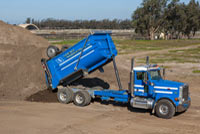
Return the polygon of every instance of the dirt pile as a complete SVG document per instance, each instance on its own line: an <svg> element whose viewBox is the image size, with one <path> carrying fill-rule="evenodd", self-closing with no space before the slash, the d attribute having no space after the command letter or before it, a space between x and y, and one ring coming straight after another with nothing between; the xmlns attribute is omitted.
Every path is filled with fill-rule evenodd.
<svg viewBox="0 0 200 134"><path fill-rule="evenodd" d="M43 72L40 61L42 56L43 58L45 53L46 48L49 44L48 41L31 33L30 31L24 29L17 26L13 26L0 21L0 99L18 100L22 100L34 93L35 93L45 88L45 81L43 76Z"/></svg>
<svg viewBox="0 0 200 134"><path fill-rule="evenodd" d="M13 26L5 23L2 21L0 21L0 43L3 44L13 45L20 46L30 46L45 47L46 44L48 44L47 40L43 39L40 37L34 36L36 35L31 34L31 32L27 30L17 26Z"/></svg>

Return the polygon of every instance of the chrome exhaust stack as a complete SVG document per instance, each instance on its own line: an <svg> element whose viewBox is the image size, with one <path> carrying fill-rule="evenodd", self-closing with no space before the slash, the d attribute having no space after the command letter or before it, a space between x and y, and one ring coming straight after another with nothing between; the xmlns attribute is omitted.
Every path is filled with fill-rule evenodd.
<svg viewBox="0 0 200 134"><path fill-rule="evenodd" d="M129 90L131 97L134 97L134 56L131 60L131 66L130 77Z"/></svg>
<svg viewBox="0 0 200 134"><path fill-rule="evenodd" d="M146 64L148 67L149 63L149 56L147 56L146 59Z"/></svg>

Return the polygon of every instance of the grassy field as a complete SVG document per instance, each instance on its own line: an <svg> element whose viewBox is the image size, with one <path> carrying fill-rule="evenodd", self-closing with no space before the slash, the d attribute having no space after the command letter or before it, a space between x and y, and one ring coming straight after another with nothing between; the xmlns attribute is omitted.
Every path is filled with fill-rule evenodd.
<svg viewBox="0 0 200 134"><path fill-rule="evenodd" d="M68 40L51 40L49 41L53 43L51 44L58 45L66 45L66 44L71 46L72 45L73 45L80 41L81 40L75 39L72 39Z"/></svg>
<svg viewBox="0 0 200 134"><path fill-rule="evenodd" d="M200 63L200 46L196 48L183 49L175 50L170 50L165 53L153 54L148 55L151 57L150 62L153 63L165 63L169 62L180 63ZM141 58L139 61L139 63L145 62L143 61L145 60Z"/></svg>
<svg viewBox="0 0 200 134"><path fill-rule="evenodd" d="M116 45L120 54L125 54L132 53L140 51L160 50L168 49L171 48L178 48L187 46L196 45L200 44L200 40L156 40L152 41L148 40L114 40L114 42Z"/></svg>
<svg viewBox="0 0 200 134"><path fill-rule="evenodd" d="M193 73L200 73L200 70L193 70Z"/></svg>

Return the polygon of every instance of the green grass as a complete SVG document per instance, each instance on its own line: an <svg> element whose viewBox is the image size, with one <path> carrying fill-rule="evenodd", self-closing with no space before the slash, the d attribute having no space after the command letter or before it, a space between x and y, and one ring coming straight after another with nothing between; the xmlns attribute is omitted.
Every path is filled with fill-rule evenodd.
<svg viewBox="0 0 200 134"><path fill-rule="evenodd" d="M158 54L154 55L156 54L151 54L150 57L151 57L150 62L153 63L168 63L166 62L170 63L168 62L181 63L199 63L200 61L200 47L196 47L198 48L183 49L179 50L169 50L168 53ZM143 58L142 60L141 58L139 61L140 64L140 62L144 62Z"/></svg>
<svg viewBox="0 0 200 134"><path fill-rule="evenodd" d="M178 48L192 45L196 45L200 44L200 40L153 40L155 41L147 40L114 40L114 42L117 47L120 54L125 54L132 53L140 51L158 50L160 50L172 48Z"/></svg>
<svg viewBox="0 0 200 134"><path fill-rule="evenodd" d="M193 70L193 73L200 73L200 70Z"/></svg>

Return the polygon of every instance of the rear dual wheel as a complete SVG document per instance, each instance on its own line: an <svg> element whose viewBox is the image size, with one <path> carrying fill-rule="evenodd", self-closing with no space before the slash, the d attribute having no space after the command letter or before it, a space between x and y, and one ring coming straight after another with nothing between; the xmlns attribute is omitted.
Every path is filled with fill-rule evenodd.
<svg viewBox="0 0 200 134"><path fill-rule="evenodd" d="M90 95L87 91L81 90L83 91L78 91L74 94L73 101L75 105L83 107L84 106L85 106L89 105L91 101L91 96Z"/></svg>
<svg viewBox="0 0 200 134"><path fill-rule="evenodd" d="M66 87L62 87L64 88L59 89L57 93L57 97L59 101L59 102L67 104L71 102L72 102L74 94L72 90L72 89Z"/></svg>

